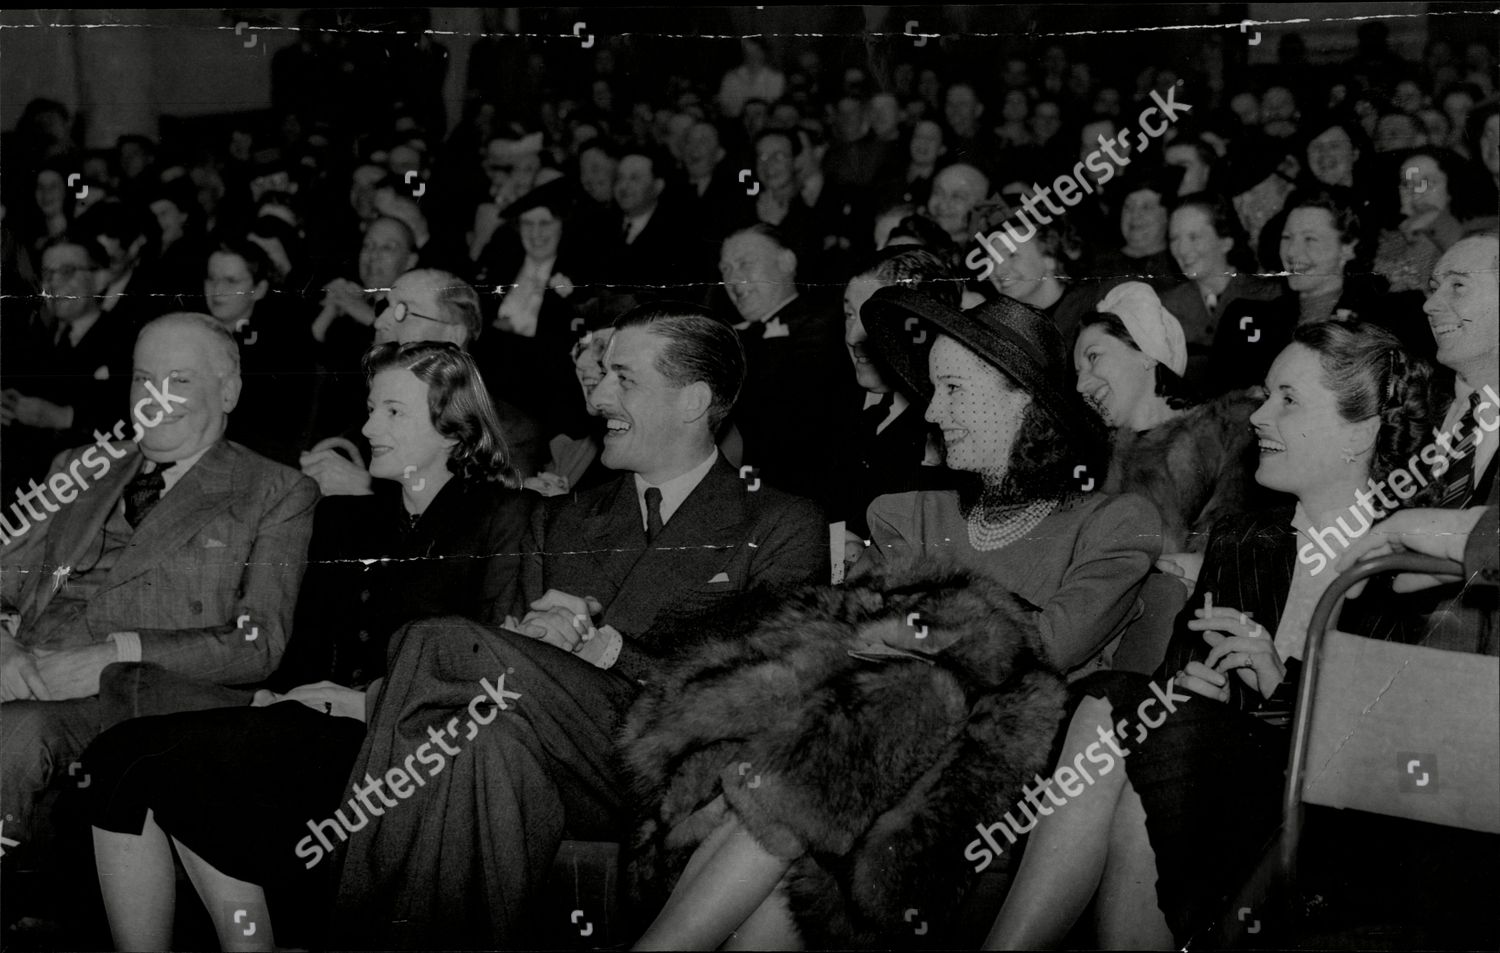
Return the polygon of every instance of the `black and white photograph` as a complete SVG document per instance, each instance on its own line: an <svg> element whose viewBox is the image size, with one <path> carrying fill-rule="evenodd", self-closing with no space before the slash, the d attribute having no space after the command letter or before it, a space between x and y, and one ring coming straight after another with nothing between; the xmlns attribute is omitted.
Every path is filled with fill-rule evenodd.
<svg viewBox="0 0 1500 953"><path fill-rule="evenodd" d="M1500 950L1500 8L1469 2L6 9L0 26L0 952L668 950Z"/></svg>

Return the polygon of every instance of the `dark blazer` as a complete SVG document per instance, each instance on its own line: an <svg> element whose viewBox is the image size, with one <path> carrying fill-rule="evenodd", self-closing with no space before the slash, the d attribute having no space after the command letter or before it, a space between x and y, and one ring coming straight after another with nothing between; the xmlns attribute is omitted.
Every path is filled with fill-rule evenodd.
<svg viewBox="0 0 1500 953"><path fill-rule="evenodd" d="M689 286L680 270L691 254L691 234L670 205L659 202L646 225L631 243L626 244L623 234L625 219L617 213L612 222L613 233L600 240L602 258L596 267L605 284L616 286L605 291L633 294L640 300L655 298L679 298L693 294L698 290Z"/></svg>
<svg viewBox="0 0 1500 953"><path fill-rule="evenodd" d="M1286 504L1273 509L1228 516L1215 525L1194 591L1176 620L1174 634L1157 678L1172 677L1191 660L1203 661L1211 650L1202 633L1185 627L1204 604L1206 593L1212 593L1214 605L1231 607L1247 613L1274 638L1291 587L1298 536L1290 524L1295 508ZM1409 619L1390 612L1392 598L1389 579L1374 579L1359 598L1346 601L1337 622L1338 630L1386 640L1411 641L1418 632ZM1270 699L1264 699L1235 676L1228 679L1233 707L1282 716L1292 712L1300 662L1288 659L1288 673Z"/></svg>
<svg viewBox="0 0 1500 953"><path fill-rule="evenodd" d="M765 337L767 322L753 324L740 332L746 355L747 377L733 416L744 440L744 463L759 469L762 480L793 493L813 499L830 510L843 490L838 484L838 436L851 425L850 406L857 389L844 345L842 322L833 305L816 303L804 292L772 316L789 329L787 336Z"/></svg>
<svg viewBox="0 0 1500 953"><path fill-rule="evenodd" d="M947 472L944 468L922 467L929 424L923 419L925 404L911 403L882 431L875 433L879 422L862 411L862 397L855 404L840 452L840 462L843 474L840 480L843 492L829 514L831 518L844 520L848 529L867 539L869 535L866 511L875 498L887 494L932 486L923 470Z"/></svg>
<svg viewBox="0 0 1500 953"><path fill-rule="evenodd" d="M648 550L633 474L627 473L590 491L553 499L547 508L537 512L525 550L518 616L526 611L526 604L553 588L576 595L592 595L604 605L603 622L618 629L627 640L614 669L632 679L651 680L655 660L677 647L688 636L673 632L685 620L723 606L726 601L757 586L792 586L828 579L829 564L826 521L816 505L754 481L743 480L722 455L670 519L653 547Z"/></svg>
<svg viewBox="0 0 1500 953"><path fill-rule="evenodd" d="M37 316L25 323L17 314L18 333L5 332L4 387L74 409L73 425L66 431L53 431L13 424L5 429L3 466L6 488L25 485L26 477L42 478L52 457L64 450L93 440L94 429L107 433L118 423L125 420L124 435L131 434L128 402L136 329L127 318L114 313L103 313L73 347L58 349L53 342L57 330Z"/></svg>
<svg viewBox="0 0 1500 953"><path fill-rule="evenodd" d="M388 480L375 481L373 495L327 497L318 503L306 573L296 611L294 636L270 686L277 692L324 679L359 688L385 673L387 639L403 624L428 617L458 615L487 624L499 624L516 600L521 548L537 495L456 477L440 490L414 526L402 505L399 486Z"/></svg>
<svg viewBox="0 0 1500 953"><path fill-rule="evenodd" d="M302 578L318 492L315 483L296 471L270 461L233 442L220 439L145 516L88 609L81 625L55 633L43 648L60 649L99 644L115 631L138 631L143 662L154 663L178 674L228 685L260 682L273 672L283 655ZM18 640L27 645L27 631L54 598L53 569L78 563L91 547L99 548L105 522L144 460L134 443L115 444L126 452L56 513L29 530L0 554L0 579L5 603L21 611ZM98 464L76 465L90 447L59 455L52 472L89 471Z"/></svg>

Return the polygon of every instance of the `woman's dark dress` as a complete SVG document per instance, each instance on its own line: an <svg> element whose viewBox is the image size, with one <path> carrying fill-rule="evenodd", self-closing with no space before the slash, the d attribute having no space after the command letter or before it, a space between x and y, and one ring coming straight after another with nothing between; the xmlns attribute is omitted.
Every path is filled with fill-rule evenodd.
<svg viewBox="0 0 1500 953"><path fill-rule="evenodd" d="M259 708L225 708L130 720L102 734L82 758L93 778L89 811L93 826L120 833L140 834L148 808L162 828L226 875L265 886L279 937L300 934L309 905L326 898L328 863L310 871L294 846L310 834L308 825L332 816L366 731L363 721L326 714L294 700ZM387 638L404 623L425 617L458 614L481 621L497 621L511 607L518 575L520 539L528 523L533 494L453 478L413 525L394 484L378 480L374 496L325 498L319 505L290 647L271 684L277 692L324 679L361 689L385 673Z"/></svg>
<svg viewBox="0 0 1500 953"><path fill-rule="evenodd" d="M1280 800L1290 739L1289 720L1295 701L1299 661L1287 660L1287 675L1271 698L1264 699L1231 675L1231 699L1223 703L1181 690L1169 691L1167 681L1192 660L1204 660L1210 649L1201 632L1185 628L1210 592L1215 605L1243 610L1270 635L1276 632L1292 581L1297 535L1291 525L1291 507L1228 517L1215 526L1194 593L1177 619L1176 632L1164 663L1153 678L1126 672L1099 672L1075 684L1080 693L1110 700L1119 729L1115 741L1124 751L1128 777L1145 807L1147 828L1156 858L1158 902L1179 945L1220 913L1226 898L1241 885L1281 823ZM1340 630L1376 638L1401 640L1408 630L1388 612L1389 586L1376 579L1359 599L1348 600L1337 624ZM1159 697L1152 682L1173 699L1175 710L1165 711L1161 700L1136 717L1146 700Z"/></svg>

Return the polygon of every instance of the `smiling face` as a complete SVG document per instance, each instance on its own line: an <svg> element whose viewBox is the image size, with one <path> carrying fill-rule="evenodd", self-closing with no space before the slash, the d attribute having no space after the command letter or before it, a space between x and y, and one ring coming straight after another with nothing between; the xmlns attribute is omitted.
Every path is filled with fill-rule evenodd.
<svg viewBox="0 0 1500 953"><path fill-rule="evenodd" d="M395 281L387 296L388 306L375 321L373 343L378 344L394 342L403 344L418 341L449 341L464 346L469 334L462 324L450 323L440 306L439 298L440 286L429 274L419 270L405 274ZM403 320L395 320L399 309Z"/></svg>
<svg viewBox="0 0 1500 953"><path fill-rule="evenodd" d="M448 459L456 443L456 439L443 437L433 425L429 407L429 386L404 367L390 367L377 372L371 381L367 404L368 418L361 431L371 446L370 475L374 478L400 481L414 486L423 479L433 482L446 479Z"/></svg>
<svg viewBox="0 0 1500 953"><path fill-rule="evenodd" d="M1057 263L1053 257L1045 254L1039 241L1032 240L1019 244L1015 252L1004 254L992 272L989 280L996 289L1008 296L1029 304L1037 304L1048 278L1056 275Z"/></svg>
<svg viewBox="0 0 1500 953"><path fill-rule="evenodd" d="M980 171L970 166L959 164L944 169L934 177L927 210L949 236L962 245L968 237L968 226L969 216L974 206L983 200L988 190L988 181Z"/></svg>
<svg viewBox="0 0 1500 953"><path fill-rule="evenodd" d="M1317 180L1326 185L1349 187L1353 186L1353 169L1359 155L1348 132L1338 126L1331 126L1311 140L1307 148L1307 155L1311 172Z"/></svg>
<svg viewBox="0 0 1500 953"><path fill-rule="evenodd" d="M1233 238L1219 236L1214 230L1209 213L1200 206L1188 205L1173 211L1169 223L1169 246L1172 256L1185 277L1200 279L1228 274L1230 270L1227 257L1233 246Z"/></svg>
<svg viewBox="0 0 1500 953"><path fill-rule="evenodd" d="M70 322L97 312L100 306L96 296L100 288L102 272L95 268L84 246L73 244L57 244L43 251L41 273L43 294L47 309L59 321Z"/></svg>
<svg viewBox="0 0 1500 953"><path fill-rule="evenodd" d="M873 277L861 276L851 280L846 287L843 299L845 332L844 340L855 369L856 380L864 390L874 393L887 393L891 388L882 377L879 369L871 360L868 344L868 336L861 319L860 308L883 284Z"/></svg>
<svg viewBox="0 0 1500 953"><path fill-rule="evenodd" d="M934 393L924 419L942 429L947 464L951 469L982 474L988 481L997 482L1009 468L1011 452L1019 434L1025 411L1031 402L1030 394L1012 386L1002 373L959 342L941 334L935 341L929 356L929 372L934 385Z"/></svg>
<svg viewBox="0 0 1500 953"><path fill-rule="evenodd" d="M365 233L358 258L359 277L365 288L390 288L400 275L414 267L417 260L416 250L411 247L408 231L399 223L390 219L379 219L372 223Z"/></svg>
<svg viewBox="0 0 1500 953"><path fill-rule="evenodd" d="M265 279L256 282L243 258L236 254L221 251L211 254L207 263L207 273L204 283L204 293L210 314L231 330L241 321L247 319L253 314L256 304L265 297L269 286Z"/></svg>
<svg viewBox="0 0 1500 953"><path fill-rule="evenodd" d="M518 224L523 247L528 258L535 261L546 261L556 256L563 229L562 221L553 215L551 210L544 207L529 209L520 216Z"/></svg>
<svg viewBox="0 0 1500 953"><path fill-rule="evenodd" d="M184 322L164 321L144 328L136 342L130 397L131 417L145 429L140 444L146 457L159 462L182 460L213 444L225 433L229 415L239 400L241 382L223 351L224 343L209 330ZM148 380L164 393L185 399L181 402L171 401L171 414L146 388ZM140 407L144 422L135 419L133 410L144 398L148 401ZM156 421L146 428L145 421Z"/></svg>
<svg viewBox="0 0 1500 953"><path fill-rule="evenodd" d="M39 209L43 215L49 218L63 213L65 181L61 174L48 168L37 175L35 189L35 200Z"/></svg>
<svg viewBox="0 0 1500 953"><path fill-rule="evenodd" d="M941 127L933 120L921 120L914 127L909 148L909 156L912 162L919 166L932 166L944 152L943 135Z"/></svg>
<svg viewBox="0 0 1500 953"><path fill-rule="evenodd" d="M756 175L765 187L773 191L785 188L791 185L795 171L794 164L793 148L788 137L783 135L768 135L757 142L755 146Z"/></svg>
<svg viewBox="0 0 1500 953"><path fill-rule="evenodd" d="M1077 391L1111 428L1125 426L1143 403L1154 395L1156 361L1107 332L1103 325L1095 324L1083 329L1074 348L1073 361L1078 374Z"/></svg>
<svg viewBox="0 0 1500 953"><path fill-rule="evenodd" d="M1268 397L1249 419L1260 445L1259 465L1254 477L1263 487L1295 495L1304 500L1320 496L1348 481L1364 482L1380 418L1357 423L1346 422L1338 411L1335 394L1327 387L1318 353L1296 342L1283 350L1269 370L1266 382ZM1348 455L1356 458L1353 464L1345 459Z"/></svg>
<svg viewBox="0 0 1500 953"><path fill-rule="evenodd" d="M1496 271L1500 258L1500 244L1495 239L1477 236L1460 240L1444 254L1434 268L1428 299L1423 307L1436 341L1438 362L1458 372L1471 381L1483 380L1485 370L1492 372L1500 358L1500 287Z"/></svg>
<svg viewBox="0 0 1500 953"><path fill-rule="evenodd" d="M1296 208L1288 216L1280 244L1280 254L1285 268L1293 273L1287 277L1288 287L1300 294L1317 294L1335 291L1343 286L1344 266L1355 257L1355 243L1343 241L1335 225L1332 213L1325 208Z"/></svg>
<svg viewBox="0 0 1500 953"><path fill-rule="evenodd" d="M728 237L721 248L720 271L726 291L742 318L751 321L764 320L779 305L795 292L795 254L780 248L768 237L751 232L741 232Z"/></svg>
<svg viewBox="0 0 1500 953"><path fill-rule="evenodd" d="M1399 183L1400 207L1403 216L1410 216L1427 211L1445 211L1450 208L1451 202L1448 177L1430 155L1417 154L1408 159L1400 169L1401 178Z"/></svg>
<svg viewBox="0 0 1500 953"><path fill-rule="evenodd" d="M1167 212L1159 194L1154 191L1142 189L1132 193L1125 199L1121 214L1121 228L1126 250L1138 256L1157 252L1165 248L1167 233Z"/></svg>
<svg viewBox="0 0 1500 953"><path fill-rule="evenodd" d="M609 468L637 473L647 477L680 457L684 441L691 439L688 387L676 387L659 371L658 362L669 340L642 326L619 328L613 335L605 352L605 375L594 390L589 400L598 414L606 419L606 431L601 461Z"/></svg>

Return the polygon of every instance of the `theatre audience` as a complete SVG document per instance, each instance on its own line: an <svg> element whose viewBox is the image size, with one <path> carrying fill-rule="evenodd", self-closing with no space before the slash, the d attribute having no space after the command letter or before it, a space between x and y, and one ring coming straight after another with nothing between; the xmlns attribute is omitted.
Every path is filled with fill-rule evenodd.
<svg viewBox="0 0 1500 953"><path fill-rule="evenodd" d="M987 651L1033 653L1074 680L1095 668L1154 672L1190 589L1281 566L1287 490L1249 479L1250 395L1286 353L1311 375L1354 341L1383 341L1388 365L1287 385L1353 393L1438 359L1431 423L1462 448L1409 519L1486 539L1470 515L1496 503L1490 424L1496 395L1500 118L1492 37L1430 42L1422 63L1403 63L1381 24L1327 26L1360 42L1345 64L1283 30L1276 62L1222 56L1204 31L1076 33L1044 43L985 26L1004 14L867 9L853 30L831 9L777 14L738 46L686 41L746 32L697 10L672 11L623 31L589 18L598 45L541 51L536 11L486 12L479 42L425 36L426 14L304 13L293 45L270 56L272 112L108 129L109 148L82 150L99 105L36 99L1 141L0 485L6 586L33 601L5 648L5 800L31 798L4 827L6 876L44 851L7 843L45 814L59 778L90 737L127 714L167 714L233 695L232 721L303 706L242 704L281 655L308 532L311 485L263 459L297 463L325 495L308 581L341 594L309 617L321 655L305 677L361 688L389 663L396 687L370 692L370 733L349 724L322 767L275 785L231 771L242 792L303 811L407 755L430 718L467 717L478 679L504 670L520 700L486 726L474 758L363 831L311 873L230 866L270 891L277 943L370 946L560 945L579 925L532 926L562 836L629 842L635 810L660 800L619 773L616 731L644 682L722 650L737 658L766 633L757 582L793 586L874 567L825 599L910 599L933 578L885 557L937 552L958 564L952 589L1007 614L1019 596L1039 633L984 643ZM505 488L506 507L540 506L519 596L444 595L479 567L337 563L408 558L433 520L401 528L389 456L366 439L367 352L443 345L478 369L524 495ZM709 779L702 802L658 815L680 851L627 869L687 875L649 943L698 918L696 940L898 946L914 929L839 868L873 856L812 840L793 846L758 822L677 828L724 792L736 815L789 779L755 792L739 776ZM113 843L150 861L106 894L128 945L166 946L170 840L211 871L233 837L179 834L168 809ZM1153 879L1151 848L1128 797L1099 905L1111 939L1170 941L1137 895ZM1495 651L1492 592L1451 582L1404 595L1400 615L1432 646ZM166 433L204 455L167 470L163 503L140 527L151 547L171 525L210 521L111 591L120 569L143 559L132 539L125 482ZM100 917L70 889L11 883L4 926L47 906L60 936ZM182 367L132 368L132 347L194 360L193 405L137 409L128 394ZM230 765L197 728L183 729L171 803L215 803L195 766ZM135 631L143 651L240 652L230 674L93 664L132 657ZM960 862L892 860L887 869L953 899L971 882ZM811 732L844 783L866 795L879 785L833 732ZM1009 867L971 893L964 946L992 923ZM36 679L87 649L68 674L98 699L46 702ZM873 715L872 752L899 745L903 708L819 708ZM64 469L83 446L113 468L71 500ZM94 604L64 653L51 654L49 613ZM1000 773L1057 752L1041 742L974 760ZM1309 597L1289 571L1253 595L1267 606ZM432 530L460 548L495 526L484 516ZM1066 920L1093 870L1065 858L1056 876L1085 875L1049 913ZM840 654L832 679L911 668ZM462 113L451 117L438 93L450 65L467 81ZM1492 883L1499 872L1462 861L1432 884ZM246 731L247 763L270 763L281 735ZM1155 95L1183 105L1158 134L1143 118ZM1235 838L1196 887L1231 882ZM626 944L631 924L595 918L599 943ZM356 608L354 575L396 580ZM843 814L836 788L808 775L827 817ZM1159 891L1172 898L1185 865L1165 854ZM1009 782L992 774L962 776L998 799ZM738 908L680 903L721 887ZM1260 469L1275 477L1292 451L1270 445ZM239 859L266 860L273 820ZM575 884L619 876L578 861ZM1468 36L1478 14L1454 13L1443 26ZM227 627L246 612L261 634L248 640ZM903 30L930 42L859 44ZM273 941L261 935L219 935L229 948ZM878 650L931 651L905 634ZM803 693L772 715L809 711ZM1315 326L1333 344L1297 345ZM1401 22L1408 39L1433 16ZM645 500L662 489L659 524Z"/></svg>
<svg viewBox="0 0 1500 953"><path fill-rule="evenodd" d="M778 589L827 577L826 527L819 509L760 480L745 480L714 448L714 434L732 407L744 374L743 352L733 332L700 310L663 304L636 309L617 321L605 358L607 373L590 398L609 423L602 461L621 475L591 491L557 499L534 522L524 550L521 594L508 625L497 629L450 618L404 626L393 636L390 667L351 778L402 763L426 736L409 734L408 723L440 725L450 716L466 718L480 678L506 678L503 688L524 698L465 744L466 755L414 793L405 810L370 819L370 827L349 841L342 868L332 941L340 946L528 946L540 926L530 909L562 838L618 838L631 808L611 747L621 719L644 681L656 681L674 650L708 636L692 621L758 585Z"/></svg>
<svg viewBox="0 0 1500 953"><path fill-rule="evenodd" d="M1169 656L1153 679L1168 688L1172 716L1145 730L1144 700L1154 697L1152 677L1123 673L1098 674L1077 686L1085 696L1069 726L1057 764L1068 764L1090 744L1120 734L1113 753L1124 759L1124 770L1098 772L1086 796L1070 799L1037 822L1009 893L984 947L991 949L1027 949L1059 943L1097 892L1098 943L1105 948L1165 949L1179 945L1218 915L1221 898L1242 883L1281 820L1280 799L1301 652L1314 606L1336 574L1295 553L1307 551L1311 534L1340 520L1369 523L1354 494L1404 464L1426 438L1432 367L1407 355L1396 336L1374 326L1324 321L1302 326L1275 361L1265 383L1270 394L1252 418L1260 448L1257 482L1291 496L1287 504L1226 520L1215 528L1189 607L1180 615ZM1411 638L1385 587L1372 586L1342 608L1339 630L1398 640ZM1206 838L1215 844L1212 861L1201 854Z"/></svg>
<svg viewBox="0 0 1500 953"><path fill-rule="evenodd" d="M5 527L11 537L2 554L4 607L19 613L19 620L3 640L3 805L14 831L30 842L38 797L59 780L103 726L100 674L115 661L141 661L182 676L233 686L258 683L274 671L284 652L303 568L317 490L311 481L226 439L224 432L241 393L237 342L206 315L175 314L148 323L136 341L129 399L112 431L96 431L95 444L59 454L46 485L69 508ZM70 476L77 498L63 499L70 482L55 475ZM89 467L91 481L78 472Z"/></svg>
<svg viewBox="0 0 1500 953"><path fill-rule="evenodd" d="M390 635L407 622L439 615L499 623L511 603L519 577L519 548L533 497L519 492L520 479L506 459L505 440L473 361L452 343L379 344L366 358L370 410L363 432L377 450L369 466L375 492L365 497L329 497L319 503L290 648L266 689L231 699L210 710L132 720L100 736L81 759L106 795L90 802L97 865L114 942L119 949L170 949L173 942L173 849L182 858L226 948L248 949L235 908L256 909L256 949L276 949L278 940L316 941L332 886L324 853L366 823L362 807L338 801L363 737L368 698L379 691ZM284 769L298 764L300 784L285 784Z"/></svg>

